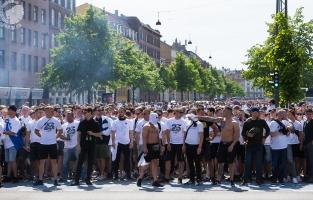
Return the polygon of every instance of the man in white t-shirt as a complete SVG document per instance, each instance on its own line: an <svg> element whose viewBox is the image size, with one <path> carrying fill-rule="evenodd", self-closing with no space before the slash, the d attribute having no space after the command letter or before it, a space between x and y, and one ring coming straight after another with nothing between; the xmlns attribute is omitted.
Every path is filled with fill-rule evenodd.
<svg viewBox="0 0 313 200"><path fill-rule="evenodd" d="M21 125L27 127L27 124L31 121L30 112L30 108L27 106L23 106L21 110L20 116L19 119L21 123Z"/></svg>
<svg viewBox="0 0 313 200"><path fill-rule="evenodd" d="M187 161L190 169L189 181L184 184L187 185L194 185L197 180L197 184L201 183L202 179L201 174L202 176L201 165L201 154L203 142L204 134L203 135L204 129L203 124L201 123L195 115L196 115L196 111L191 111L191 114L187 115L188 120L187 121L186 127L187 127L185 140L186 150ZM195 180L195 176L198 178Z"/></svg>
<svg viewBox="0 0 313 200"><path fill-rule="evenodd" d="M138 155L143 152L143 143L142 130L145 124L149 122L149 120L150 110L147 109L143 111L143 117L137 124L135 128L136 139L137 149L138 151Z"/></svg>
<svg viewBox="0 0 313 200"><path fill-rule="evenodd" d="M117 149L115 162L114 160L114 175L115 175L114 179L118 181L118 172L120 159L122 152L124 156L124 169L126 173L127 179L131 180L130 163L130 151L133 147L133 131L131 125L131 124L128 119L126 119L125 113L125 109L121 108L119 110L118 119L113 122L112 129L112 147Z"/></svg>
<svg viewBox="0 0 313 200"><path fill-rule="evenodd" d="M173 167L175 164L175 159L177 156L177 160L179 165L179 172L178 183L182 185L182 178L184 167L184 163L183 152L185 151L184 147L185 141L184 141L186 130L186 124L185 120L181 119L184 113L182 109L178 108L173 112L175 117L168 120L167 122L167 126L169 130L167 132L167 141L170 141L169 142L166 147L166 153L170 156L167 156L166 165L165 181L166 180L170 180L171 165Z"/></svg>
<svg viewBox="0 0 313 200"><path fill-rule="evenodd" d="M7 176L10 178L12 173L13 173L12 181L17 183L17 169L16 160L17 150L12 141L10 137L11 136L16 136L17 132L20 130L21 126L20 122L16 116L16 114L17 108L13 105L8 108L8 115L4 121L4 129L3 133L5 136L3 141L5 150L5 160L8 164Z"/></svg>
<svg viewBox="0 0 313 200"><path fill-rule="evenodd" d="M286 117L286 111L284 110L279 110L277 113L277 119L272 121L271 120L270 127L271 136L271 140L272 168L272 183L276 183L278 177L279 183L283 183L286 176L286 172L287 152L287 145L288 147L287 135L289 134L289 130L288 130L290 127L288 121L284 120Z"/></svg>
<svg viewBox="0 0 313 200"><path fill-rule="evenodd" d="M63 165L62 178L60 181L66 180L68 178L68 174L70 163L71 161L73 166L72 171L73 172L76 167L76 164L78 159L77 142L77 131L79 123L79 122L74 120L74 113L70 111L71 112L68 112L66 117L66 121L67 122L62 125L63 130L63 134L60 138L64 140L64 150Z"/></svg>
<svg viewBox="0 0 313 200"><path fill-rule="evenodd" d="M43 185L43 180L44 168L46 159L50 158L52 170L53 175L54 185L57 186L59 185L57 179L57 159L58 157L57 152L58 154L57 145L57 138L60 137L63 132L62 127L60 122L57 118L53 117L54 111L53 107L52 106L48 106L46 107L45 108L45 114L46 116L38 120L36 127L35 132L40 138L40 151L39 155L40 159L39 172L39 179L33 184L36 185Z"/></svg>
<svg viewBox="0 0 313 200"><path fill-rule="evenodd" d="M297 175L296 164L294 157L295 158L299 157L300 151L300 142L299 137L303 137L303 127L301 123L297 120L296 119L296 111L292 110L288 110L288 121L292 129L287 137L288 144L287 151L287 160L290 167L290 173L292 177L292 181L293 183L297 183L301 180L300 178L300 174Z"/></svg>
<svg viewBox="0 0 313 200"><path fill-rule="evenodd" d="M36 179L39 175L39 167L40 155L39 157L40 149L40 137L37 135L35 133L36 126L39 119L43 116L43 112L40 108L36 109L33 115L34 116L32 120L30 120L26 126L27 130L27 133L30 139L30 156L32 171L34 177L35 175Z"/></svg>

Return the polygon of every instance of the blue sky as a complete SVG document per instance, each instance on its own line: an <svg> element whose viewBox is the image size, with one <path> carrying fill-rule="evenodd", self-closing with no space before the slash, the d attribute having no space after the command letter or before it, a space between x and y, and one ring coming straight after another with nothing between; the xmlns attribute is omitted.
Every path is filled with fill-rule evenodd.
<svg viewBox="0 0 313 200"><path fill-rule="evenodd" d="M140 20L156 29L160 30L162 36L161 40L165 41L170 44L177 38L183 42L187 39L191 38L193 44L187 48L193 51L197 49L197 53L204 59L207 60L217 67L224 67L234 69L243 69L246 67L241 63L246 60L245 56L248 48L257 43L262 43L267 36L267 29L266 22L271 21L271 15L275 13L276 5L276 0L179 0L84 0L77 0L76 4L79 5L87 2L101 8L105 7L106 11L113 12L118 9L120 13L129 16L138 16ZM313 0L289 0L289 14L293 15L296 9L300 7L304 7L304 15L306 20L313 20ZM160 10L160 20L163 26L156 26L157 14ZM212 59L207 58L212 54Z"/></svg>

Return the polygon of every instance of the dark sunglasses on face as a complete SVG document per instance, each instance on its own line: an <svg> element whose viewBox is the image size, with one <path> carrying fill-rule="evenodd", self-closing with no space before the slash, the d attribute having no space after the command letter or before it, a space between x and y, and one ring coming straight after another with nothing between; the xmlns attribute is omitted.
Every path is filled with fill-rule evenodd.
<svg viewBox="0 0 313 200"><path fill-rule="evenodd" d="M303 115L303 113L297 113L297 115Z"/></svg>

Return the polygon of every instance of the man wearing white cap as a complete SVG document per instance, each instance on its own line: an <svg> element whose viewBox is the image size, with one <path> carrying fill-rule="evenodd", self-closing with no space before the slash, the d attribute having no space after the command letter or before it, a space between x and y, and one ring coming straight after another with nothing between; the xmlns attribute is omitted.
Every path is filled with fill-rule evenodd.
<svg viewBox="0 0 313 200"><path fill-rule="evenodd" d="M152 187L153 186L158 187L162 187L162 185L161 184L157 182L158 174L158 169L160 152L160 148L158 124L158 114L156 113L150 113L149 120L149 122L145 124L142 130L143 143L144 155L145 162L151 164L151 168L153 179ZM139 170L140 174L138 179L137 182L137 186L141 188L141 184L145 171L149 165L144 165L146 166L139 166ZM138 156L141 157L142 155Z"/></svg>

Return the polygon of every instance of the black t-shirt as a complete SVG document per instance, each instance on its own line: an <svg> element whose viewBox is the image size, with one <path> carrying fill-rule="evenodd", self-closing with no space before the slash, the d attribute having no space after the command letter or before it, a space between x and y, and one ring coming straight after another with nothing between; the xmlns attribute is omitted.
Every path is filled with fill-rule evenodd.
<svg viewBox="0 0 313 200"><path fill-rule="evenodd" d="M79 131L81 133L80 144L82 147L84 144L91 143L95 143L96 138L95 136L91 136L86 133L89 131L91 131L95 133L99 133L101 130L99 124L94 119L90 119L90 120L85 119L79 123L78 130L76 131Z"/></svg>
<svg viewBox="0 0 313 200"><path fill-rule="evenodd" d="M204 142L206 138L209 138L210 128L211 125L212 127L213 123L214 122L209 122L201 120L199 121L203 124L204 130L203 129L204 138Z"/></svg>

